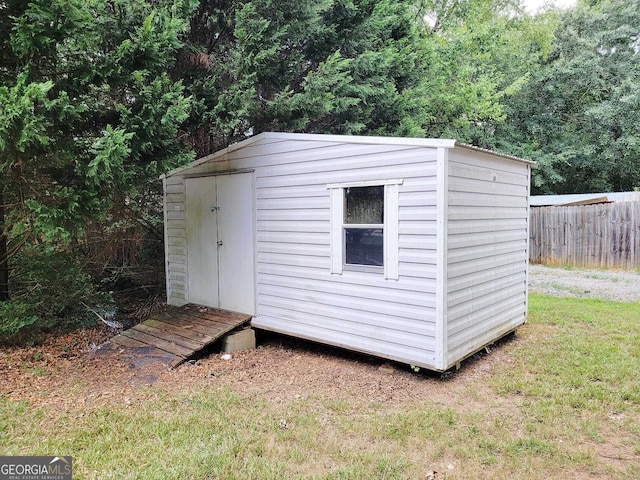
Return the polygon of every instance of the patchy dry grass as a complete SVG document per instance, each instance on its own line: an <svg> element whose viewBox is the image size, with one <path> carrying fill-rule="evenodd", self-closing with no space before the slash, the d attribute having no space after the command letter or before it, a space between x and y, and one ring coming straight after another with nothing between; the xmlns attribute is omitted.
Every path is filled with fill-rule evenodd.
<svg viewBox="0 0 640 480"><path fill-rule="evenodd" d="M153 479L440 479L501 478L520 479L617 479L640 478L640 304L561 298L531 295L530 322L487 355L467 361L460 372L445 379L399 367L391 375L381 373L370 360L300 345L288 349L273 345L238 356L238 365L213 358L161 375L157 382L142 385L112 381L111 387L78 378L61 386L56 400L39 401L18 389L0 396L0 454L73 455L76 478ZM49 366L42 377L30 363L24 371L35 382L53 382L65 373ZM46 397L53 397L55 389L49 384Z"/></svg>

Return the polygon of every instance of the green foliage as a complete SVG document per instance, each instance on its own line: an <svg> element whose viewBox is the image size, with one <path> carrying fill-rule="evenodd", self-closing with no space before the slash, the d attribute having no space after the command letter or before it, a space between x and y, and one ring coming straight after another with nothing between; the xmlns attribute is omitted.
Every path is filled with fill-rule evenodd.
<svg viewBox="0 0 640 480"><path fill-rule="evenodd" d="M42 132L46 131L47 121L38 111L39 104L48 104L47 94L53 88L53 82L49 81L41 83L27 83L27 76L23 73L16 78L15 84L11 86L0 85L0 151L5 151L11 148L18 152L23 152L32 145L45 145L50 141ZM0 172L5 172L10 167L9 158L3 156L0 166Z"/></svg>
<svg viewBox="0 0 640 480"><path fill-rule="evenodd" d="M21 250L15 257L15 263L20 266L19 273L13 276L13 299L9 302L0 302L0 342L28 340L31 336L40 331L52 328L69 328L78 326L95 324L96 319L83 303L95 305L107 306L113 303L109 294L100 293L96 290L90 277L85 273L72 252L60 249L27 247Z"/></svg>
<svg viewBox="0 0 640 480"><path fill-rule="evenodd" d="M506 99L507 121L496 129L495 144L498 148L538 160L541 167L535 178L535 188L541 192L562 193L576 193L592 191L618 191L631 190L640 184L640 58L638 50L640 11L634 0L603 0L605 1L580 3L578 7L561 14L552 16L557 22L552 49L546 58L542 58L537 69L531 72L527 81L520 90Z"/></svg>
<svg viewBox="0 0 640 480"><path fill-rule="evenodd" d="M631 190L640 184L639 115L640 98L638 40L640 20L636 1L610 0L583 3L566 11L550 10L535 16L524 15L515 1L491 2L483 0L452 2L426 0L419 3L426 20L425 31L437 39L436 58L440 68L429 81L431 123L425 128L429 136L447 136L537 161L540 168L534 172L533 192L566 193Z"/></svg>
<svg viewBox="0 0 640 480"><path fill-rule="evenodd" d="M89 162L86 174L96 185L103 183L112 184L115 178L126 181L128 179L122 177L124 163L131 152L130 142L134 134L126 131L120 128L114 129L108 124L103 136L94 141L91 151L95 157Z"/></svg>
<svg viewBox="0 0 640 480"><path fill-rule="evenodd" d="M499 76L488 61L491 47L489 39L499 36L495 33L507 27L508 19L500 14L503 5L484 2L452 2L426 1L420 4L420 14L424 20L424 42L432 45L433 52L430 60L435 64L429 76L425 80L425 94L429 100L427 135L433 137L446 136L468 141L469 131L475 124L488 120L499 120L502 115L499 99ZM487 15L495 15L495 22L486 22Z"/></svg>
<svg viewBox="0 0 640 480"><path fill-rule="evenodd" d="M189 123L192 143L201 156L250 135L269 130L356 134L424 135L423 122L427 101L421 83L430 70L427 44L421 43L412 1L297 1L273 2L266 0L256 0L249 2L202 2L191 23L187 49L180 57L178 73L195 104Z"/></svg>
<svg viewBox="0 0 640 480"><path fill-rule="evenodd" d="M19 333L23 333L29 329L37 325L39 318L33 313L30 305L25 302L17 302L0 302L0 318L2 318L0 325L0 343L10 339L15 341Z"/></svg>
<svg viewBox="0 0 640 480"><path fill-rule="evenodd" d="M35 0L31 2L6 1L2 3L0 26L4 34L0 37L0 205L5 214L4 224L0 225L0 240L7 243L7 252L0 252L0 262L7 256L10 262L12 299L0 320L0 327L11 324L9 309L39 318L33 325L49 326L52 319L59 323L76 316L70 308L78 295L87 299L90 292L82 286L90 281L81 270L83 252L91 251L85 231L98 225L108 230L111 222L120 222L111 211L129 211L120 207L132 198L150 195L157 201L155 181L160 173L187 162L193 157L179 139L182 125L189 115L191 104L181 83L170 78L166 71L172 66L195 5L194 1L94 0ZM56 272L65 288L54 294L36 288L53 304L45 310L36 293L23 297L22 283L25 278L40 285L53 283L47 278ZM56 265L50 252L70 256L69 261ZM42 259L41 268L28 261L32 258Z"/></svg>
<svg viewBox="0 0 640 480"><path fill-rule="evenodd" d="M420 3L425 33L435 44L434 61L438 63L433 75L427 79L431 121L427 128L428 135L450 137L484 147L495 147L494 136L496 125L502 125L509 113L504 100L506 96L517 95L540 60L548 54L552 39L553 24L543 17L533 18L523 14L517 2L508 0L499 2L480 0L449 2L427 0Z"/></svg>

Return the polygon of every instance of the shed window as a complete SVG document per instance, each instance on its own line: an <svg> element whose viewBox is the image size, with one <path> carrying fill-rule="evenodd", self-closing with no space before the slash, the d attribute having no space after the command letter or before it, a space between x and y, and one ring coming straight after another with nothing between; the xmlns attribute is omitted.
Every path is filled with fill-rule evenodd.
<svg viewBox="0 0 640 480"><path fill-rule="evenodd" d="M331 272L341 274L345 269L384 273L385 279L398 279L398 191L402 180L395 179L383 181L367 181L327 185L331 193Z"/></svg>
<svg viewBox="0 0 640 480"><path fill-rule="evenodd" d="M384 241L384 186L370 186L366 187L350 187L344 189L345 201L343 230L344 228L344 262L348 265L370 265L383 267L384 263L383 245Z"/></svg>

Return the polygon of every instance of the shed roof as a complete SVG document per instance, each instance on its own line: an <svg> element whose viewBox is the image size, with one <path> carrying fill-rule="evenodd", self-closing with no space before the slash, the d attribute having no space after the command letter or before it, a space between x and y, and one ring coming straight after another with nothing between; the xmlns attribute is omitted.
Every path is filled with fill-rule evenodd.
<svg viewBox="0 0 640 480"><path fill-rule="evenodd" d="M398 145L439 148L449 148L460 147L528 164L534 168L537 166L536 162L478 147L460 142L453 139L418 138L410 137L361 136L351 135L338 135L277 132L263 132L196 160L185 166L174 169L160 176L161 179L169 177L232 152L266 140L296 140L319 141L349 143L391 145Z"/></svg>

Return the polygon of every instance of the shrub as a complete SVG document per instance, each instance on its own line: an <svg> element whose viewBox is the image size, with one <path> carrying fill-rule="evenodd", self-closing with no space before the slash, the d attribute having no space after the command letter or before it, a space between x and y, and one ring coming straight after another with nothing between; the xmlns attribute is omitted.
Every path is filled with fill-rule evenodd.
<svg viewBox="0 0 640 480"><path fill-rule="evenodd" d="M112 303L110 295L97 290L89 275L82 271L82 267L70 250L63 250L34 245L22 249L12 260L12 269L10 279L11 301L0 303L0 341L4 343L24 341L38 332L57 328L66 329L95 324L96 316L88 309L86 305L107 307Z"/></svg>

